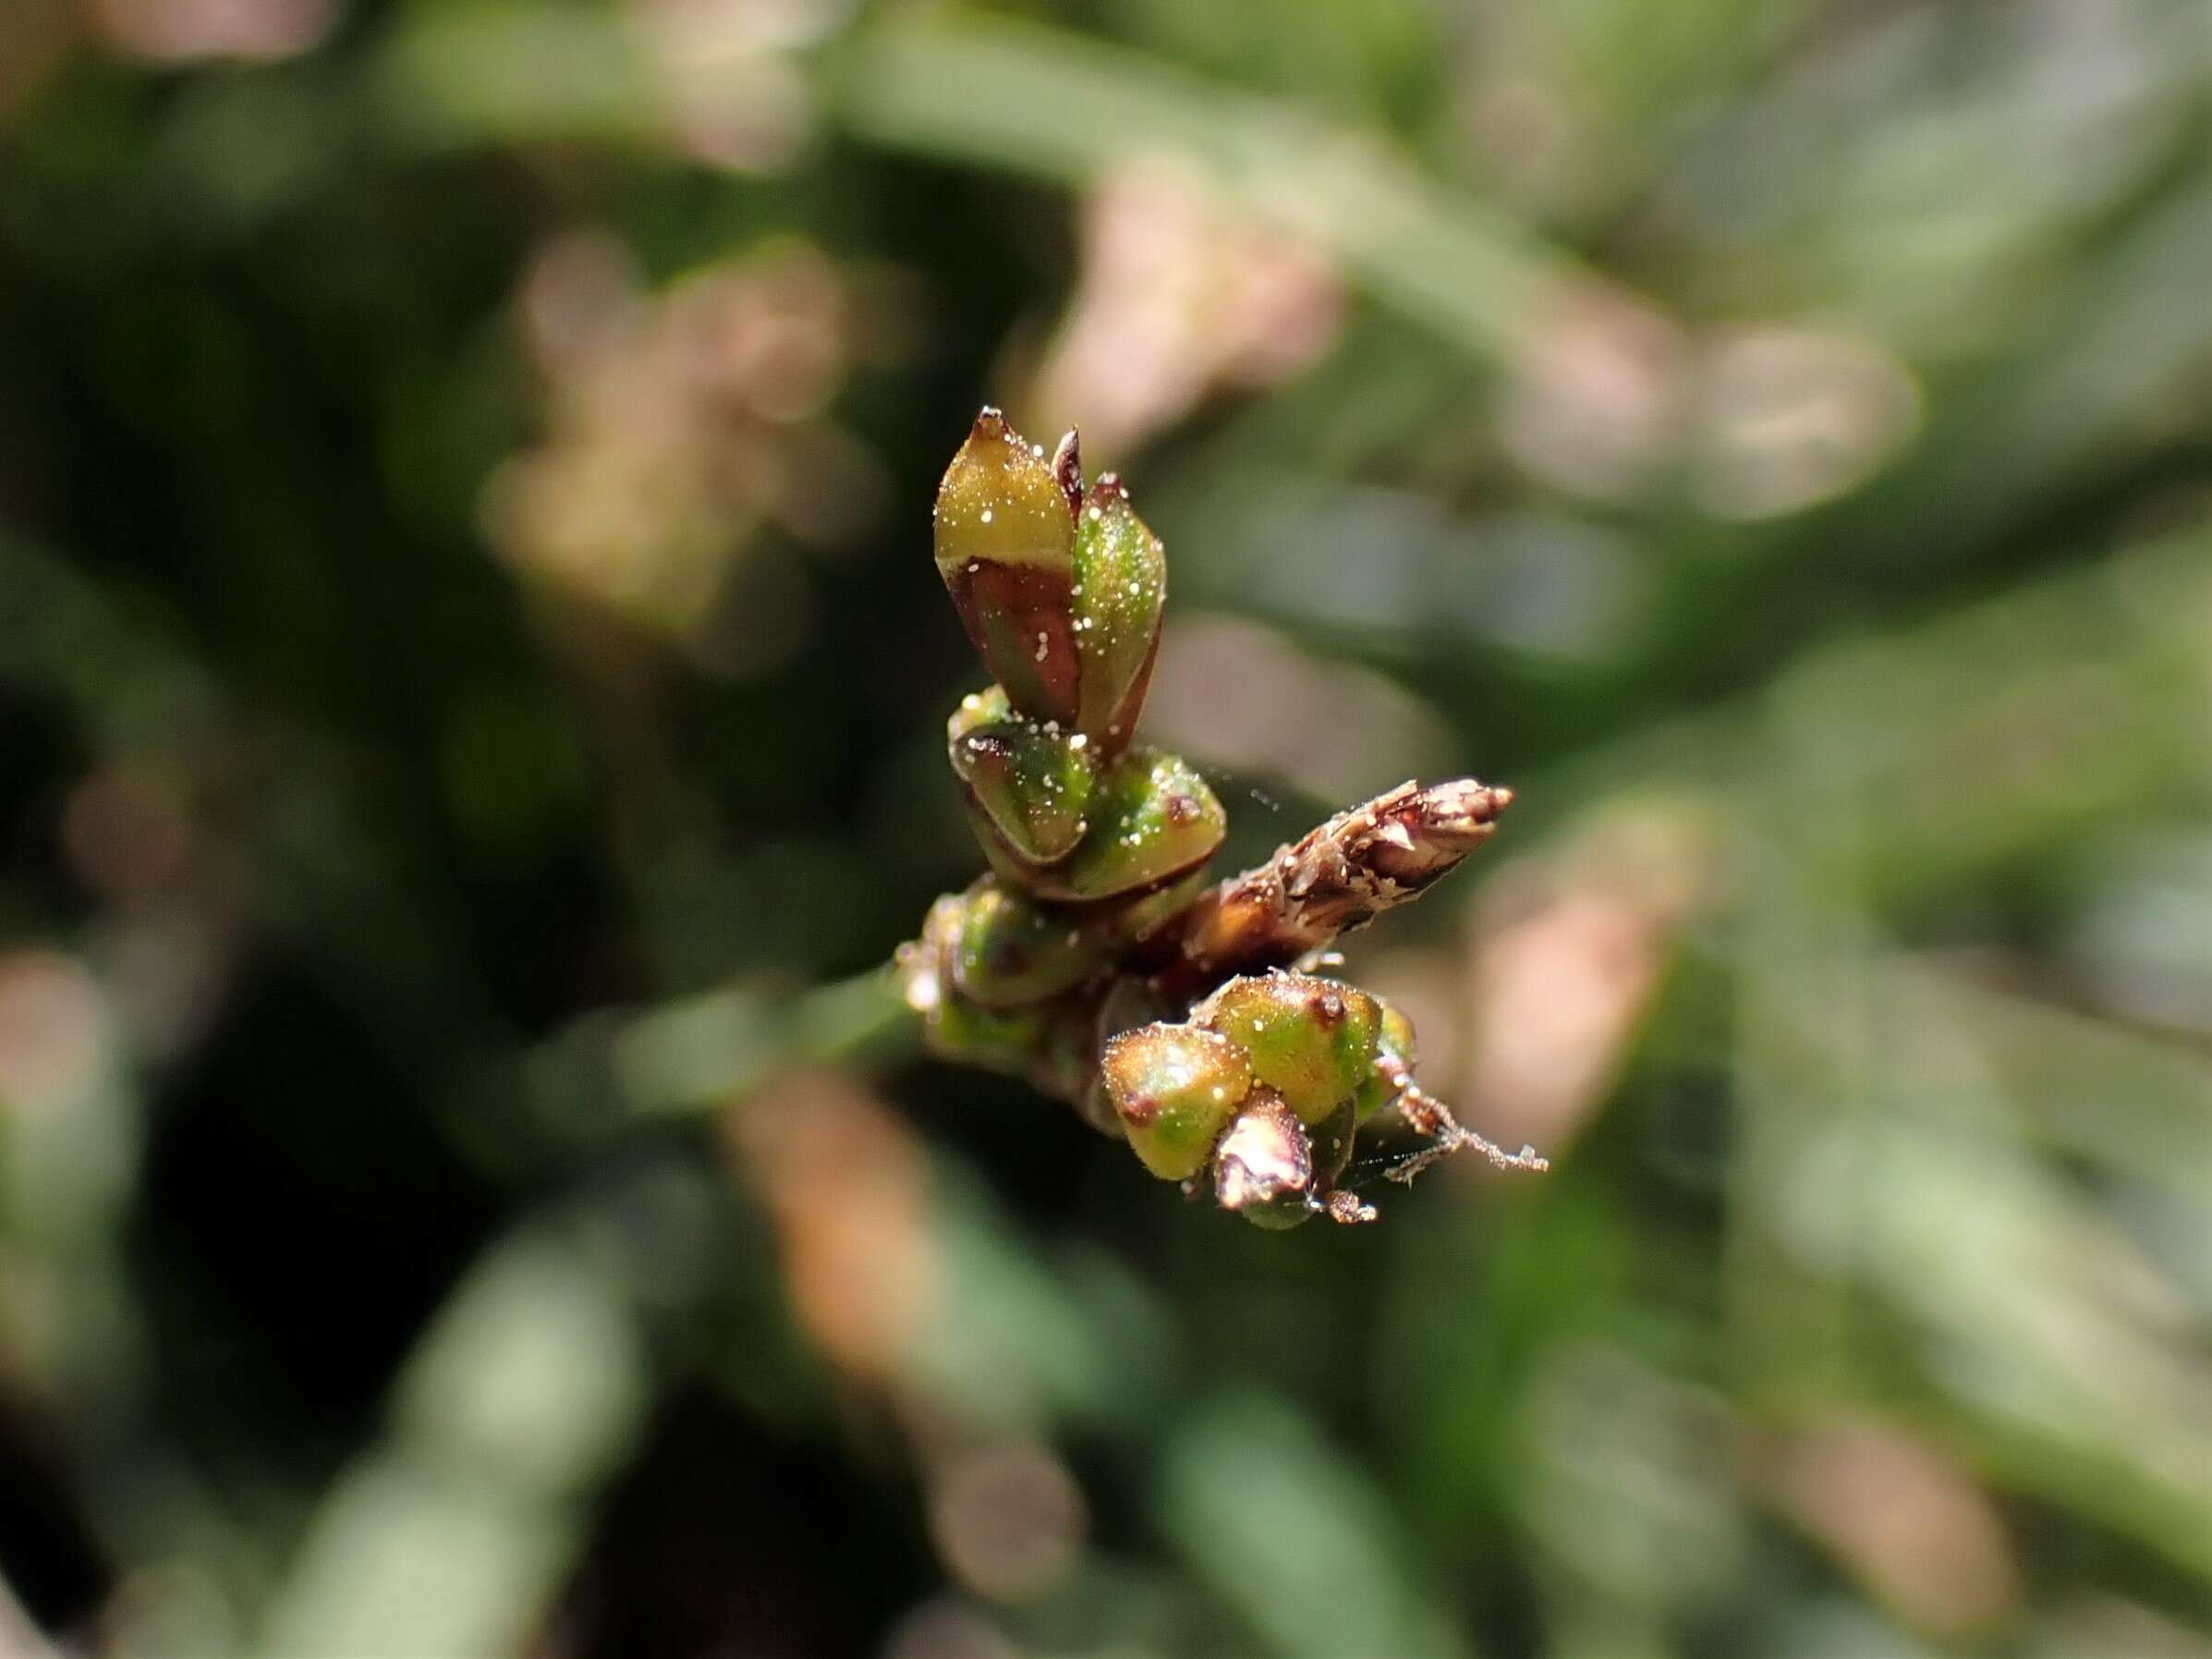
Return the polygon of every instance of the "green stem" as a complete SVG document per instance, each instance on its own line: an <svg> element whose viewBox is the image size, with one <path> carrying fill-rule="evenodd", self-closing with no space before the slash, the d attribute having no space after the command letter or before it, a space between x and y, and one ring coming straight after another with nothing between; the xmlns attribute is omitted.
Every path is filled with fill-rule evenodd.
<svg viewBox="0 0 2212 1659"><path fill-rule="evenodd" d="M745 1095L779 1072L804 1066L863 1060L885 1062L919 1051L920 1023L905 1005L889 969L877 969L779 998L736 988L669 1003L631 1018L612 1038L611 1059L616 1102L623 1120L712 1112Z"/></svg>

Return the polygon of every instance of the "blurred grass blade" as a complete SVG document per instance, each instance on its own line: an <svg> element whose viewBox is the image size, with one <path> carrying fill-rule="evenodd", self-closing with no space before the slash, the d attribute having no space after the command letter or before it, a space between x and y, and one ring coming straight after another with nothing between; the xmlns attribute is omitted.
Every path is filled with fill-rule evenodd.
<svg viewBox="0 0 2212 1659"><path fill-rule="evenodd" d="M785 998L736 987L669 1002L640 1013L615 1031L612 1056L619 1109L632 1115L717 1110L785 1067L843 1059L918 1043L920 1031L890 973L874 970Z"/></svg>
<svg viewBox="0 0 2212 1659"><path fill-rule="evenodd" d="M828 67L835 118L857 136L883 145L1082 187L1115 165L1166 154L1199 168L1234 199L1307 236L1337 258L1374 296L1486 360L1504 356L1543 308L1610 285L1511 216L1429 180L1378 136L1326 127L1292 107L1184 72L1161 62L1043 29L965 21L958 24L884 24L854 39Z"/></svg>
<svg viewBox="0 0 2212 1659"><path fill-rule="evenodd" d="M1442 1612L1416 1589L1406 1562L1392 1546L1398 1529L1382 1496L1290 1410L1263 1399L1240 1397L1209 1402L1194 1410L1168 1445L1156 1502L1161 1525L1191 1567L1285 1659L1342 1659L1354 1654L1391 1655L1391 1659L1462 1659L1470 1653Z"/></svg>
<svg viewBox="0 0 2212 1659"><path fill-rule="evenodd" d="M2043 327L1979 386L1946 402L1915 456L1835 512L1835 553L1844 559L1925 564L1960 558L2061 490L2079 487L2098 461L2140 444L2147 415L2149 434L2159 433L2158 404L2192 384L2212 354L2212 307L2205 303L2206 271L2212 266L2212 170L2185 175L2082 271L2072 292L2052 307ZM1929 526L1929 535L1898 536L1902 523ZM1788 533L1768 536L1777 552L1793 543Z"/></svg>
<svg viewBox="0 0 2212 1659"><path fill-rule="evenodd" d="M660 131L661 88L632 31L617 15L585 7L492 4L414 8L385 46L379 84L389 116L407 137L434 144L462 144L494 137L509 141L549 140L649 140Z"/></svg>
<svg viewBox="0 0 2212 1659"><path fill-rule="evenodd" d="M650 1401L641 1335L619 1276L598 1253L567 1231L540 1223L496 1245L457 1290L400 1376L391 1433L328 1491L311 1522L289 1580L278 1592L259 1651L269 1659L301 1659L307 1655L407 1655L409 1659L477 1659L517 1651L580 1546L588 1516L584 1501L628 1453Z"/></svg>

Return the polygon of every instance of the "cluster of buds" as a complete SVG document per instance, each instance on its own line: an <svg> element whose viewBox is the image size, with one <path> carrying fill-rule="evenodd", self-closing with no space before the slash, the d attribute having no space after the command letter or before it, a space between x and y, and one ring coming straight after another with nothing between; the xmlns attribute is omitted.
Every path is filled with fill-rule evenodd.
<svg viewBox="0 0 2212 1659"><path fill-rule="evenodd" d="M1375 1214L1343 1182L1361 1126L1389 1111L1428 1142L1389 1170L1404 1180L1441 1153L1474 1145L1505 1168L1544 1168L1532 1151L1510 1155L1465 1129L1414 1081L1411 1024L1380 998L1318 973L1331 939L1424 889L1489 836L1511 793L1465 781L1422 790L1408 784L1324 824L1258 869L1209 889L1204 868L1225 838L1226 813L1201 774L1182 758L1132 741L1157 653L1166 587L1165 553L1112 473L1085 486L1074 432L1048 457L987 408L945 474L935 506L938 568L995 684L964 700L948 725L949 758L991 872L963 893L942 897L898 960L907 1001L927 1018L932 1048L947 1056L1018 1073L1071 1103L1096 1129L1125 1141L1147 1168L1267 1227L1291 1226L1320 1214L1351 1223Z"/></svg>

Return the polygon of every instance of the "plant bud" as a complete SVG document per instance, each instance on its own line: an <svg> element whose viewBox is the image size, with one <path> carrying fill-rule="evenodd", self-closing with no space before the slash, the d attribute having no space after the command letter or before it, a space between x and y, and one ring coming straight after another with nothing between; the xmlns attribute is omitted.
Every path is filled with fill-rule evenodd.
<svg viewBox="0 0 2212 1659"><path fill-rule="evenodd" d="M1052 914L988 879L966 894L949 955L954 981L964 996L991 1008L1012 1008L1049 999L1095 978L1101 969L1096 934L1063 917Z"/></svg>
<svg viewBox="0 0 2212 1659"><path fill-rule="evenodd" d="M966 722L967 704L954 716L948 746L951 762L976 809L987 818L1009 850L1026 864L1050 864L1066 858L1082 839L1097 778L1096 766L1081 736L1063 734L1055 727L1015 719L978 724Z"/></svg>
<svg viewBox="0 0 2212 1659"><path fill-rule="evenodd" d="M1106 756L1119 754L1133 736L1156 655L1166 588L1164 546L1136 514L1118 478L1109 473L1094 483L1076 518L1074 549L1074 628L1080 671L1076 725Z"/></svg>
<svg viewBox="0 0 2212 1659"><path fill-rule="evenodd" d="M1223 1128L1245 1098L1252 1079L1248 1060L1234 1044L1213 1033L1185 1024L1153 1024L1123 1033L1107 1043L1100 1068L1127 1141L1146 1167L1161 1179L1186 1180L1204 1168Z"/></svg>
<svg viewBox="0 0 2212 1659"><path fill-rule="evenodd" d="M1116 977L1110 980L1092 1008L1093 1031L1092 1054L1101 1055L1114 1038L1143 1026L1172 1019L1172 1009L1148 981L1132 977ZM1124 1128L1113 1104L1102 1067L1095 1067L1076 1107L1087 1123L1115 1139L1125 1139Z"/></svg>
<svg viewBox="0 0 2212 1659"><path fill-rule="evenodd" d="M1136 898L1114 911L1113 932L1117 942L1125 946L1142 943L1188 909L1207 885L1205 871L1201 867L1165 886Z"/></svg>
<svg viewBox="0 0 2212 1659"><path fill-rule="evenodd" d="M1214 1152L1216 1202L1258 1226L1274 1231L1297 1226L1313 1216L1314 1155L1307 1132L1282 1096L1264 1085L1255 1084Z"/></svg>
<svg viewBox="0 0 2212 1659"><path fill-rule="evenodd" d="M1031 1071L1048 1032L1044 1010L1035 1007L1008 1010L992 1009L962 994L955 986L947 982L927 1018L930 1047L938 1055L992 1069L1025 1075Z"/></svg>
<svg viewBox="0 0 2212 1659"><path fill-rule="evenodd" d="M1057 879L1069 899L1094 900L1163 884L1204 863L1218 849L1226 833L1226 813L1204 779L1179 757L1142 748L1124 754L1103 773L1092 799L1088 830Z"/></svg>
<svg viewBox="0 0 2212 1659"><path fill-rule="evenodd" d="M1360 1087L1357 1096L1357 1116L1362 1122L1395 1102L1400 1092L1399 1078L1410 1077L1416 1060L1416 1034L1410 1019L1394 1005L1379 996L1374 999L1381 1012L1377 1042L1378 1059L1393 1063L1387 1067L1379 1066Z"/></svg>
<svg viewBox="0 0 2212 1659"><path fill-rule="evenodd" d="M1017 712L1038 720L1053 720L1073 727L1077 717L1079 669L1071 592L1074 583L1076 498L1069 487L1076 470L1072 444L1065 441L1052 462L1013 430L996 409L985 408L942 478L934 511L936 563L971 640Z"/></svg>
<svg viewBox="0 0 2212 1659"><path fill-rule="evenodd" d="M1375 999L1354 987L1301 974L1278 971L1228 981L1193 1013L1196 1021L1226 1035L1250 1053L1256 1079L1279 1092L1302 1122L1315 1126L1356 1095L1372 1076L1381 1015Z"/></svg>

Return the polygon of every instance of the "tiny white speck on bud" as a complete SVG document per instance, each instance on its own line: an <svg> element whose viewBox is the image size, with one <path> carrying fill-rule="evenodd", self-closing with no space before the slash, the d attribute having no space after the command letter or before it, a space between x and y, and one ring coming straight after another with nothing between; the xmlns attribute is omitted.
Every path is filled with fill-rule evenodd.
<svg viewBox="0 0 2212 1659"><path fill-rule="evenodd" d="M981 510L980 517L981 522L986 523L991 522L993 518L993 509L986 507Z"/></svg>
<svg viewBox="0 0 2212 1659"><path fill-rule="evenodd" d="M905 988L905 1001L914 1012L927 1015L937 1009L942 1000L941 984L935 973L916 973L907 980Z"/></svg>
<svg viewBox="0 0 2212 1659"><path fill-rule="evenodd" d="M1048 634L1041 629L1037 636L1038 642L1033 660L1039 663L1044 662L1048 654Z"/></svg>

